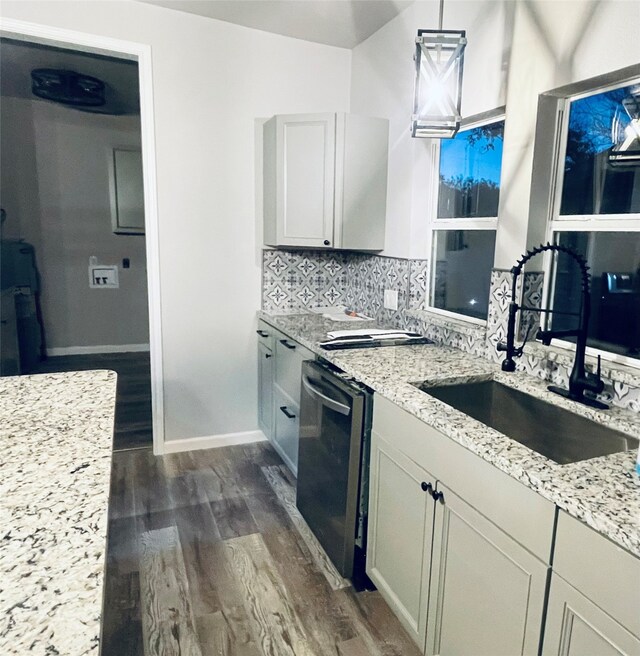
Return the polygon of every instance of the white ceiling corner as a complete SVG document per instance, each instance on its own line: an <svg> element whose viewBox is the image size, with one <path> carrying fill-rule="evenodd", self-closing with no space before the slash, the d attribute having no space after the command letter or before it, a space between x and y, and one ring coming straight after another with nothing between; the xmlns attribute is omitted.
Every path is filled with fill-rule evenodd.
<svg viewBox="0 0 640 656"><path fill-rule="evenodd" d="M136 0L145 3L233 23L260 30L328 45L351 49L366 39L415 1L413 0Z"/></svg>

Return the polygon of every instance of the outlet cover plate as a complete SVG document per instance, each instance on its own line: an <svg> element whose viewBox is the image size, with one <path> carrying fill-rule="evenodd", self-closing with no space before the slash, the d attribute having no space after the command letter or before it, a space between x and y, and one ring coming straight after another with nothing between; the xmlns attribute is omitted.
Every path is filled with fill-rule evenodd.
<svg viewBox="0 0 640 656"><path fill-rule="evenodd" d="M391 310L398 310L398 291L394 290L384 289L384 308Z"/></svg>
<svg viewBox="0 0 640 656"><path fill-rule="evenodd" d="M118 266L110 266L101 265L97 266L89 266L89 284L90 288L119 288L118 270Z"/></svg>

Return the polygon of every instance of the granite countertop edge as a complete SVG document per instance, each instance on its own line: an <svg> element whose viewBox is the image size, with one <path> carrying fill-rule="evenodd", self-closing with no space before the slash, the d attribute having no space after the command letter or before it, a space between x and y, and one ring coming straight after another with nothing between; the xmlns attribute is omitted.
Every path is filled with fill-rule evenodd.
<svg viewBox="0 0 640 656"><path fill-rule="evenodd" d="M0 608L4 619L0 624L0 652L4 654L73 654L77 656L97 653L100 641L107 540L108 514L117 373L106 370L96 370L8 377L0 378L0 441L3 451L1 490L3 501L1 512L3 545L0 551L0 571L4 577L0 589Z"/></svg>
<svg viewBox="0 0 640 656"><path fill-rule="evenodd" d="M545 382L521 372L504 374L496 364L450 347L428 345L333 351L322 350L318 344L328 330L361 328L374 323L360 321L357 325L332 322L310 313L276 315L259 311L258 316L316 354L334 364L370 387L375 391L517 480L634 555L640 558L640 478L634 471L635 453L630 451L565 465L556 463L417 389L410 383L425 380L431 383L457 378L460 382L481 378L491 378L633 436L640 435L640 414L614 407L605 413L575 403L547 391Z"/></svg>

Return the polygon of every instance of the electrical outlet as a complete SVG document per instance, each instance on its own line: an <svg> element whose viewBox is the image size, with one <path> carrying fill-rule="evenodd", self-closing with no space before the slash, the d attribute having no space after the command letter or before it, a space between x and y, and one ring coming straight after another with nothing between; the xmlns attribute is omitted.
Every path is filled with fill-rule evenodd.
<svg viewBox="0 0 640 656"><path fill-rule="evenodd" d="M384 289L384 308L391 310L398 310L398 291L394 290Z"/></svg>

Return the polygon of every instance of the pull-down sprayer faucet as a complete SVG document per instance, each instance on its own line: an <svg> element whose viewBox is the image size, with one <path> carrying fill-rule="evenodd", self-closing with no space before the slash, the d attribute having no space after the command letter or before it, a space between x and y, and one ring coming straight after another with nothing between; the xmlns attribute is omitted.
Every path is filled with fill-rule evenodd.
<svg viewBox="0 0 640 656"><path fill-rule="evenodd" d="M516 302L516 294L517 280L522 271L524 264L533 257L543 252L550 251L567 254L574 259L580 269L582 278L582 291L578 325L576 329L566 330L538 330L537 337L546 346L550 345L553 338L575 336L576 340L575 358L569 380L569 390L553 385L547 387L550 391L584 404L601 409L608 409L607 405L597 400L584 395L586 390L594 394L602 392L604 384L600 376L600 356L598 356L598 368L596 374L588 373L585 368L585 357L591 301L590 294L590 279L586 262L583 257L571 249L561 245L548 243L532 249L522 256L511 270L512 277L512 289L508 320L507 337L506 342L500 342L497 346L498 351L506 351L506 356L502 363L502 371L515 372L515 358L520 357L523 353L528 336L528 331L521 346L515 347L515 328L517 311L522 310L541 313L554 314L554 310L531 307L520 305Z"/></svg>

